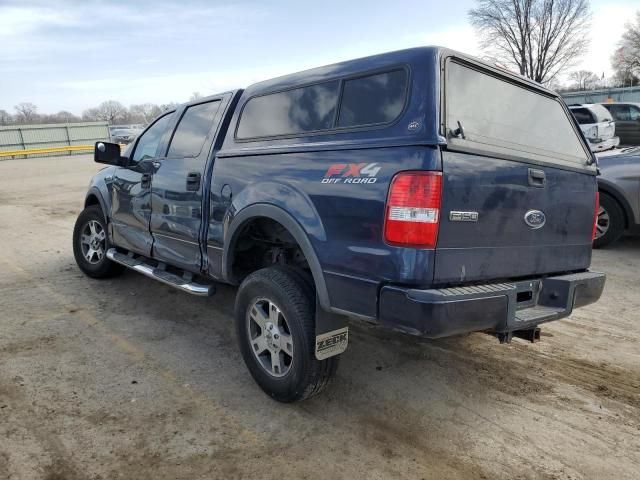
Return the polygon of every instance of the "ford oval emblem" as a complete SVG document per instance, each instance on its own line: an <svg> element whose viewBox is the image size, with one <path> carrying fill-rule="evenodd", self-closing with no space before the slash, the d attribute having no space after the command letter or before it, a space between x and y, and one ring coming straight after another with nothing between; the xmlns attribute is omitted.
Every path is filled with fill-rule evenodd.
<svg viewBox="0 0 640 480"><path fill-rule="evenodd" d="M545 224L546 220L546 216L542 211L536 210L530 210L525 213L524 220L527 225L533 229L537 229L542 228Z"/></svg>

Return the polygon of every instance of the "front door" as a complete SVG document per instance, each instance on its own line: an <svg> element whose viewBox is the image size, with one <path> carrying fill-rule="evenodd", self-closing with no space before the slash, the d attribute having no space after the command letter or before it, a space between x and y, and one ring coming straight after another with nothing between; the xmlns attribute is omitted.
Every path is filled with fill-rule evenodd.
<svg viewBox="0 0 640 480"><path fill-rule="evenodd" d="M152 255L154 259L194 272L199 272L202 265L202 253L200 247L200 238L203 214L202 209L208 162L211 157L212 145L229 95L198 100L198 103L189 104L178 112L180 119L169 142L166 156L158 161L152 180L151 213L150 230L153 237Z"/></svg>
<svg viewBox="0 0 640 480"><path fill-rule="evenodd" d="M129 157L129 162L126 168L116 168L113 178L112 191L111 228L110 236L114 244L120 247L150 257L152 243L152 239L149 229L151 213L151 182L154 169L157 164L159 152L166 143L165 135L172 123L175 114L171 112L156 120L152 125L145 130L135 143L133 150Z"/></svg>

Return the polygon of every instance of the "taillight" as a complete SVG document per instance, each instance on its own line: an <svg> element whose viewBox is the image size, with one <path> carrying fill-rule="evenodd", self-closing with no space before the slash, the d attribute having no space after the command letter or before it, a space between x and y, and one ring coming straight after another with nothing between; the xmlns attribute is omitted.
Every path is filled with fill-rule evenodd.
<svg viewBox="0 0 640 480"><path fill-rule="evenodd" d="M420 248L435 248L438 231L440 215L442 180L441 172L427 171L429 172L402 172L395 176L390 185L386 208L384 235L386 242L390 244Z"/></svg>
<svg viewBox="0 0 640 480"><path fill-rule="evenodd" d="M592 230L592 239L595 239L596 235L598 218L599 204L599 193L600 192L596 191L595 198L595 203L594 218Z"/></svg>

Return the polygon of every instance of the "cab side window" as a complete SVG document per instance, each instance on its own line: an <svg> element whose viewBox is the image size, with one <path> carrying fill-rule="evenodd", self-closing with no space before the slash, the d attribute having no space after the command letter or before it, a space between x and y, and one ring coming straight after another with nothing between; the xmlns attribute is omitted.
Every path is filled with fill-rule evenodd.
<svg viewBox="0 0 640 480"><path fill-rule="evenodd" d="M640 120L640 110L637 106L631 105L629 106L630 110L630 120L631 120L635 121Z"/></svg>
<svg viewBox="0 0 640 480"><path fill-rule="evenodd" d="M136 163L149 158L154 158L158 156L157 153L158 148L163 136L169 125L174 113L170 113L160 118L139 138L134 151L132 161Z"/></svg>
<svg viewBox="0 0 640 480"><path fill-rule="evenodd" d="M195 157L199 155L201 151L207 136L212 127L214 119L220 105L220 100L194 105L187 108L178 125L171 141L167 157Z"/></svg>

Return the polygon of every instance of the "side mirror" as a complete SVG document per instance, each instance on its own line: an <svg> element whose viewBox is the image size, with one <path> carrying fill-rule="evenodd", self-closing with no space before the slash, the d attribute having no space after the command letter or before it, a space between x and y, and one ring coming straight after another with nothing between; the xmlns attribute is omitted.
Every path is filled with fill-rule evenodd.
<svg viewBox="0 0 640 480"><path fill-rule="evenodd" d="M94 162L124 167L127 163L127 158L121 156L120 145L115 143L105 142L96 142L94 149Z"/></svg>

